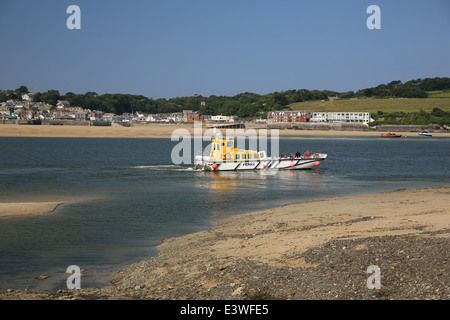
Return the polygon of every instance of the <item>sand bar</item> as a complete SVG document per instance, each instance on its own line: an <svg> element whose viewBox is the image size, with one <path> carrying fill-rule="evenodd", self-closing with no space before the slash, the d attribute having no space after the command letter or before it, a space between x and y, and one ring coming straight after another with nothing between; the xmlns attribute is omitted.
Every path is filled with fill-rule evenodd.
<svg viewBox="0 0 450 320"><path fill-rule="evenodd" d="M371 298L373 293L365 287L365 268L374 263L378 263L386 273L384 294L399 298L424 297L432 299L448 297L449 292L442 289L443 282L438 278L447 274L450 266L446 264L450 232L450 187L429 189L401 190L394 192L321 199L231 217L221 221L212 229L165 240L158 248L161 256L132 265L117 274L113 282L121 289L137 286L148 288L152 296L173 299L208 299L241 299L243 292L251 293L260 290L269 290L273 296L304 299L317 298ZM350 289L342 288L335 292L337 282L349 281ZM407 269L414 263L416 272L427 274L419 277ZM431 288L435 291L418 293L414 287ZM396 281L405 286L411 285L400 290ZM336 274L339 267L346 270ZM329 251L320 258L320 252ZM293 274L286 279L285 274Z"/></svg>
<svg viewBox="0 0 450 320"><path fill-rule="evenodd" d="M303 252L312 247L321 245L334 239L350 239L390 235L417 234L418 230L431 232L447 229L440 237L450 237L450 187L440 188L401 190L393 192L332 198L308 201L267 210L238 215L222 220L215 226L209 230L191 234L182 237L167 239L158 248L162 255L179 250L180 258L189 255L197 257L213 255L218 260L229 258L248 258L262 263L295 267L304 265L303 261L288 257L291 252Z"/></svg>
<svg viewBox="0 0 450 320"><path fill-rule="evenodd" d="M127 127L121 126L104 127L86 126L62 126L40 125L0 125L0 137L63 137L86 138L171 138L173 131L177 129L186 129L191 135L195 132L193 125L176 125L157 124L153 125L143 125ZM279 130L279 135L285 137L306 136L304 137L313 136L380 136L382 132L374 131L335 131L331 130L327 131L311 130ZM417 136L419 133L409 132L396 132L405 136ZM440 137L449 137L450 133L433 133L433 136ZM209 129L204 124L203 131ZM226 135L226 131L222 129L222 134ZM268 133L270 136L270 129Z"/></svg>
<svg viewBox="0 0 450 320"><path fill-rule="evenodd" d="M45 214L53 212L58 206L63 204L68 201L54 201L52 202L34 202L12 203L0 203L0 218L6 218L23 216L27 216Z"/></svg>

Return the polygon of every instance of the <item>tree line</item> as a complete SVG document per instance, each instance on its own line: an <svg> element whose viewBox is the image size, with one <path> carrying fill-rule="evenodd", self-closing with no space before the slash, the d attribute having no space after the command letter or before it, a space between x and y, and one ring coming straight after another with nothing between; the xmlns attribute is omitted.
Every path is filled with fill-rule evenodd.
<svg viewBox="0 0 450 320"><path fill-rule="evenodd" d="M450 112L445 111L439 108L433 108L431 112L427 112L421 109L419 112L393 112L387 113L382 111L378 111L377 114L373 114L372 117L375 121L369 124L370 126L383 125L389 124L398 125L428 125L432 123L441 125L450 125Z"/></svg>
<svg viewBox="0 0 450 320"><path fill-rule="evenodd" d="M63 95L57 90L49 90L45 92L37 92L33 98L33 102L45 102L51 105L56 106L58 100L67 100L71 106L117 114L141 112L150 114L180 112L184 110L192 110L204 115L237 115L241 118L264 117L268 111L281 110L291 103L320 100L328 100L330 96L342 99L357 98L424 98L428 97L427 91L445 90L450 88L450 78L435 77L422 79L411 80L404 83L398 80L372 87L363 89L357 91L339 92L327 90L311 90L303 89L261 94L246 92L231 96L220 96L212 95L205 97L197 94L190 96L165 99L166 98L155 99L140 95L122 94L116 93L99 95L95 92L87 92L83 94L68 92ZM22 86L14 90L0 91L0 103L12 99L20 100L23 94L29 92L27 86Z"/></svg>
<svg viewBox="0 0 450 320"><path fill-rule="evenodd" d="M446 77L437 77L433 78L417 79L402 83L400 80L392 81L386 84L381 84L375 87L372 87L359 90L356 92L351 91L338 94L338 98L361 98L365 97L382 98L427 98L428 96L427 91L445 90L450 88L450 78Z"/></svg>

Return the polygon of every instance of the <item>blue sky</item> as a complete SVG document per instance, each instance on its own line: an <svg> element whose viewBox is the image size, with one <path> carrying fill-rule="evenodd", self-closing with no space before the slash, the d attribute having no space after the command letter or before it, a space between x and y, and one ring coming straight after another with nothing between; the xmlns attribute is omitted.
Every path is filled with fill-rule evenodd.
<svg viewBox="0 0 450 320"><path fill-rule="evenodd" d="M450 1L446 0L344 0L340 1L260 0L221 1L215 0L151 0L147 1L59 0L48 1L0 0L0 89L15 89L24 84L34 91L58 90L63 94L69 91L75 92L120 93L141 94L153 98L201 95L233 95L244 92L265 93L295 89L354 91L394 80L406 81L411 79L450 75ZM74 4L81 8L81 30L70 30L66 28L67 7ZM374 4L381 8L381 30L370 30L366 27L367 7Z"/></svg>

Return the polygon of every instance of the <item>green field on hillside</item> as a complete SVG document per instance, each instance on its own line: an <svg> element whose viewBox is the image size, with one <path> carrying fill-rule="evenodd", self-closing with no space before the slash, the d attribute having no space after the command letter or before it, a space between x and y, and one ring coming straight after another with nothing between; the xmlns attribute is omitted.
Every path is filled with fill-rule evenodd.
<svg viewBox="0 0 450 320"><path fill-rule="evenodd" d="M450 90L440 90L436 91L427 91L428 96L431 98L450 98Z"/></svg>
<svg viewBox="0 0 450 320"><path fill-rule="evenodd" d="M331 101L311 101L295 103L286 106L292 110L310 110L320 112L350 112L354 111L359 112L364 112L377 113L378 111L382 111L386 113L397 112L418 112L421 110L430 111L434 108L439 108L445 111L450 111L450 98L443 97L441 98L403 98L381 99L372 98L356 99L335 100Z"/></svg>

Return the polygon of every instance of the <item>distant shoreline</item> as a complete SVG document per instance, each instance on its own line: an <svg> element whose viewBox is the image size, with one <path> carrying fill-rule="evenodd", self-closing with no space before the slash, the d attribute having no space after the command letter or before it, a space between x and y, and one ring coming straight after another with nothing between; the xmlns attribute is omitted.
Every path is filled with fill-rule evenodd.
<svg viewBox="0 0 450 320"><path fill-rule="evenodd" d="M191 134L195 133L193 125L161 124L155 124L153 125L142 125L127 127L122 126L102 127L76 126L60 126L16 125L0 125L0 137L35 137L58 138L171 138L172 134L175 129L186 129ZM348 131L326 130L301 130L283 129L278 131L280 136L371 136L381 136L381 131ZM404 136L417 136L418 132L395 132ZM450 133L432 133L436 137L450 137ZM249 127L246 129L254 129L257 131L260 127ZM203 132L208 128L204 124ZM270 135L271 129L266 132ZM222 129L224 135L226 130Z"/></svg>

